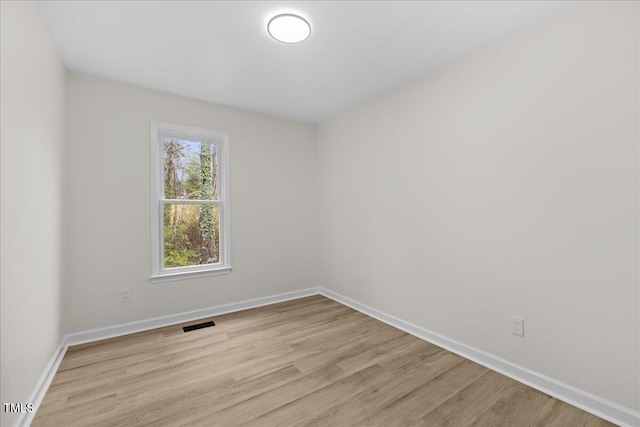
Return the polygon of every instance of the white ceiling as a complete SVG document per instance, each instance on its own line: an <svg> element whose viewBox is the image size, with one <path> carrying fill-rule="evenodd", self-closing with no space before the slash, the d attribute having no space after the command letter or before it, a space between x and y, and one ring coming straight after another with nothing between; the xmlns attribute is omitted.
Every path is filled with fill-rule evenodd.
<svg viewBox="0 0 640 427"><path fill-rule="evenodd" d="M94 1L40 1L40 10L66 67L71 70L294 120L317 123L351 108L403 83L418 77L477 48L559 10L568 2L522 1L424 1L318 2ZM299 13L312 24L312 36L302 44L290 45L274 41L266 31L266 23L273 15L285 12Z"/></svg>

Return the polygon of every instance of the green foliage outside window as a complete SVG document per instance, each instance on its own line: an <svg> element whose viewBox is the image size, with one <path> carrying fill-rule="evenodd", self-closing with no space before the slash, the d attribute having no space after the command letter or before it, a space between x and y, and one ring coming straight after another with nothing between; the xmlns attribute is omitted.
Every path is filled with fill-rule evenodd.
<svg viewBox="0 0 640 427"><path fill-rule="evenodd" d="M219 230L220 224L219 206L208 204L191 204L172 203L164 205L164 268L188 266L215 263L219 262L220 252ZM170 199L205 200L215 200L217 196L217 149L213 144L165 138L164 145L165 198Z"/></svg>

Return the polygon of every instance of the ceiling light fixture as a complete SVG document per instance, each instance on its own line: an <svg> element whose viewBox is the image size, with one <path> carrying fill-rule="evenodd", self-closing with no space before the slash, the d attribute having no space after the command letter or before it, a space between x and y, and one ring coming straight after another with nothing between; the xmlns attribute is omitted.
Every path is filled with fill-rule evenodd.
<svg viewBox="0 0 640 427"><path fill-rule="evenodd" d="M275 39L281 42L288 43L298 43L307 39L311 33L311 27L308 21L298 15L290 14L281 14L272 18L268 23L267 28L270 35Z"/></svg>

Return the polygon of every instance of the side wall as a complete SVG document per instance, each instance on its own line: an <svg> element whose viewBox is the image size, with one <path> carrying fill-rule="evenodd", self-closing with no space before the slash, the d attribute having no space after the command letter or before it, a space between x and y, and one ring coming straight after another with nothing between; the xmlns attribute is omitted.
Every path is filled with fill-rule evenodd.
<svg viewBox="0 0 640 427"><path fill-rule="evenodd" d="M61 286L60 263L61 184L64 131L64 100L65 72L33 2L4 2L0 3L0 52L1 191L1 370L1 402L26 403L60 341L60 291ZM16 415L1 411L0 425L9 426L17 419Z"/></svg>
<svg viewBox="0 0 640 427"><path fill-rule="evenodd" d="M317 251L317 175L316 127L286 121L231 108L87 76L68 73L68 151L66 185L64 260L65 282L65 319L66 333L172 314L316 286ZM150 274L149 178L149 123L152 119L230 132L231 180L232 273L226 275L154 284L147 281ZM132 303L120 303L120 293L123 288L132 288Z"/></svg>
<svg viewBox="0 0 640 427"><path fill-rule="evenodd" d="M583 3L327 122L319 127L319 285L382 311L633 409L639 410L638 237L639 46L637 2L610 2ZM525 318L524 338L510 334L510 316ZM364 285L357 285L357 274L363 274Z"/></svg>

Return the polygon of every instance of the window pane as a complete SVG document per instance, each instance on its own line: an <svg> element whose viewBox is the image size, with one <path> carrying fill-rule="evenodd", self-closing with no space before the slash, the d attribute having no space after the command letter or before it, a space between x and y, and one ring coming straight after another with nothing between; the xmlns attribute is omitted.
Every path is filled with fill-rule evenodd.
<svg viewBox="0 0 640 427"><path fill-rule="evenodd" d="M164 198L169 199L186 199L217 200L217 183L218 169L217 144L170 137L163 137L164 181Z"/></svg>
<svg viewBox="0 0 640 427"><path fill-rule="evenodd" d="M189 266L218 263L220 259L220 218L218 205L192 204L165 204L164 209L164 268Z"/></svg>

